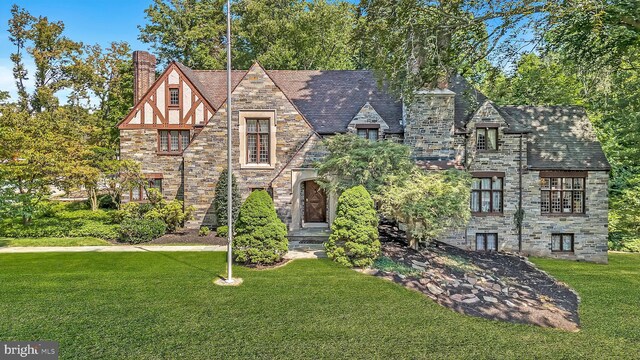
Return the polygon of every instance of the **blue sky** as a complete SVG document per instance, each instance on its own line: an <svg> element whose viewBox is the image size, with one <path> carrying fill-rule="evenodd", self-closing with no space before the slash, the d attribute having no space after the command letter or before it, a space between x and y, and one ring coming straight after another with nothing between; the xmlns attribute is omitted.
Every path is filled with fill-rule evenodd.
<svg viewBox="0 0 640 360"><path fill-rule="evenodd" d="M12 64L9 57L14 50L13 46L8 39L8 22L12 5L16 4L26 9L34 16L47 16L50 20L63 21L65 25L65 34L70 38L76 41L81 41L86 44L93 44L98 43L104 47L113 41L127 41L135 49L149 50L148 45L140 43L137 39L139 32L136 26L145 23L144 10L150 5L150 0L24 0L20 1L2 0L0 4L0 26L2 30L0 40L0 90L9 91L15 95L15 87L12 75ZM32 64L27 63L28 68L32 68Z"/></svg>

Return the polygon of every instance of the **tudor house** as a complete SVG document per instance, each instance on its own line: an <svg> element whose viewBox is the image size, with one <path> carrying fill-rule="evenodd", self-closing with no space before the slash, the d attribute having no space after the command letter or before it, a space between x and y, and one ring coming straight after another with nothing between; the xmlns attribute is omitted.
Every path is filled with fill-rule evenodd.
<svg viewBox="0 0 640 360"><path fill-rule="evenodd" d="M311 164L323 156L317 145L322 138L338 133L351 132L374 141L386 139L403 142L411 147L417 163L426 169L465 168L473 175L471 202L472 217L466 229L453 233L440 240L462 248L481 251L504 250L536 255L607 263L608 172L610 168L584 109L579 107L498 106L467 84L463 78L455 77L443 88L418 91L410 104L404 104L378 88L370 71L306 71L266 70L256 63L248 70L232 72L233 169L243 198L256 189L267 189L273 197L277 212L292 234L308 228L328 228L333 220L337 195L324 193L315 182L317 175ZM121 158L138 160L152 187L159 188L166 198L178 198L196 209L194 218L186 227L214 226L216 222L213 207L214 189L220 173L226 165L226 72L194 70L173 61L156 80L155 56L137 50L134 54L134 86L135 106L119 125ZM145 189L135 189L124 196L124 201L145 201Z"/></svg>

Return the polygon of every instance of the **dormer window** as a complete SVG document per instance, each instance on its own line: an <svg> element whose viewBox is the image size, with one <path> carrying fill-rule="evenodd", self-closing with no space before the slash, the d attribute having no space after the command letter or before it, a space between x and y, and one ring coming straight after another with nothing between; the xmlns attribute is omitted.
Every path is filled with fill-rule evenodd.
<svg viewBox="0 0 640 360"><path fill-rule="evenodd" d="M169 88L169 106L174 107L179 107L180 105L180 93L179 88L175 87L176 88Z"/></svg>
<svg viewBox="0 0 640 360"><path fill-rule="evenodd" d="M356 125L357 135L362 138L367 139L371 141L377 141L379 137L379 129L381 127L377 124L359 124L361 125Z"/></svg>
<svg viewBox="0 0 640 360"><path fill-rule="evenodd" d="M476 127L476 149L480 151L497 151L497 141L498 129L495 127Z"/></svg>

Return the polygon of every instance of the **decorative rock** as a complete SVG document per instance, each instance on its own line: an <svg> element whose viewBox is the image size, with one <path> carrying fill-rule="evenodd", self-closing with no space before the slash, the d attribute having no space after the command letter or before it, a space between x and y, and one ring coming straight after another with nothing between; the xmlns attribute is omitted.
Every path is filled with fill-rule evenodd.
<svg viewBox="0 0 640 360"><path fill-rule="evenodd" d="M476 294L480 291L476 289L472 289L471 292L472 294Z"/></svg>
<svg viewBox="0 0 640 360"><path fill-rule="evenodd" d="M431 283L430 283L428 284L427 285L427 289L432 293L435 295L439 295L443 293L445 291L438 287L438 286Z"/></svg>
<svg viewBox="0 0 640 360"><path fill-rule="evenodd" d="M477 279L472 277L468 277L467 280L468 283L472 285L475 285L477 281Z"/></svg>
<svg viewBox="0 0 640 360"><path fill-rule="evenodd" d="M465 283L464 283L460 285L463 286L461 287L468 289L473 289L473 285Z"/></svg>
<svg viewBox="0 0 640 360"><path fill-rule="evenodd" d="M511 297L516 299L519 298L519 294L517 292L513 292L511 295Z"/></svg>
<svg viewBox="0 0 640 360"><path fill-rule="evenodd" d="M497 303L499 301L495 298L490 296L483 296L483 299L487 302L493 303Z"/></svg>
<svg viewBox="0 0 640 360"><path fill-rule="evenodd" d="M454 294L450 296L450 299L454 301L459 302L463 301L464 298L462 294Z"/></svg>
<svg viewBox="0 0 640 360"><path fill-rule="evenodd" d="M501 291L502 289L500 285L498 284L494 284L493 286L493 290L497 291Z"/></svg>
<svg viewBox="0 0 640 360"><path fill-rule="evenodd" d="M423 271L425 271L425 268L414 263L413 265L412 263L412 268L422 272Z"/></svg>
<svg viewBox="0 0 640 360"><path fill-rule="evenodd" d="M504 300L504 302L507 306L512 307L516 307L516 305L508 300Z"/></svg>
<svg viewBox="0 0 640 360"><path fill-rule="evenodd" d="M477 302L481 300L478 297L474 296L475 297L465 299L461 302L467 304L472 304Z"/></svg>
<svg viewBox="0 0 640 360"><path fill-rule="evenodd" d="M423 262L415 260L411 260L413 264L418 265L416 266L424 267L428 265L426 262Z"/></svg>

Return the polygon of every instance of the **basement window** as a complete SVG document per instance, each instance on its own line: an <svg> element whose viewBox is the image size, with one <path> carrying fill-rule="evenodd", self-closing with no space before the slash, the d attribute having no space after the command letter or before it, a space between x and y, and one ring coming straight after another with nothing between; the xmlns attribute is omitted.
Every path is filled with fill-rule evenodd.
<svg viewBox="0 0 640 360"><path fill-rule="evenodd" d="M476 233L476 251L498 251L498 238L497 233Z"/></svg>
<svg viewBox="0 0 640 360"><path fill-rule="evenodd" d="M574 234L552 234L551 248L552 252L574 252Z"/></svg>

